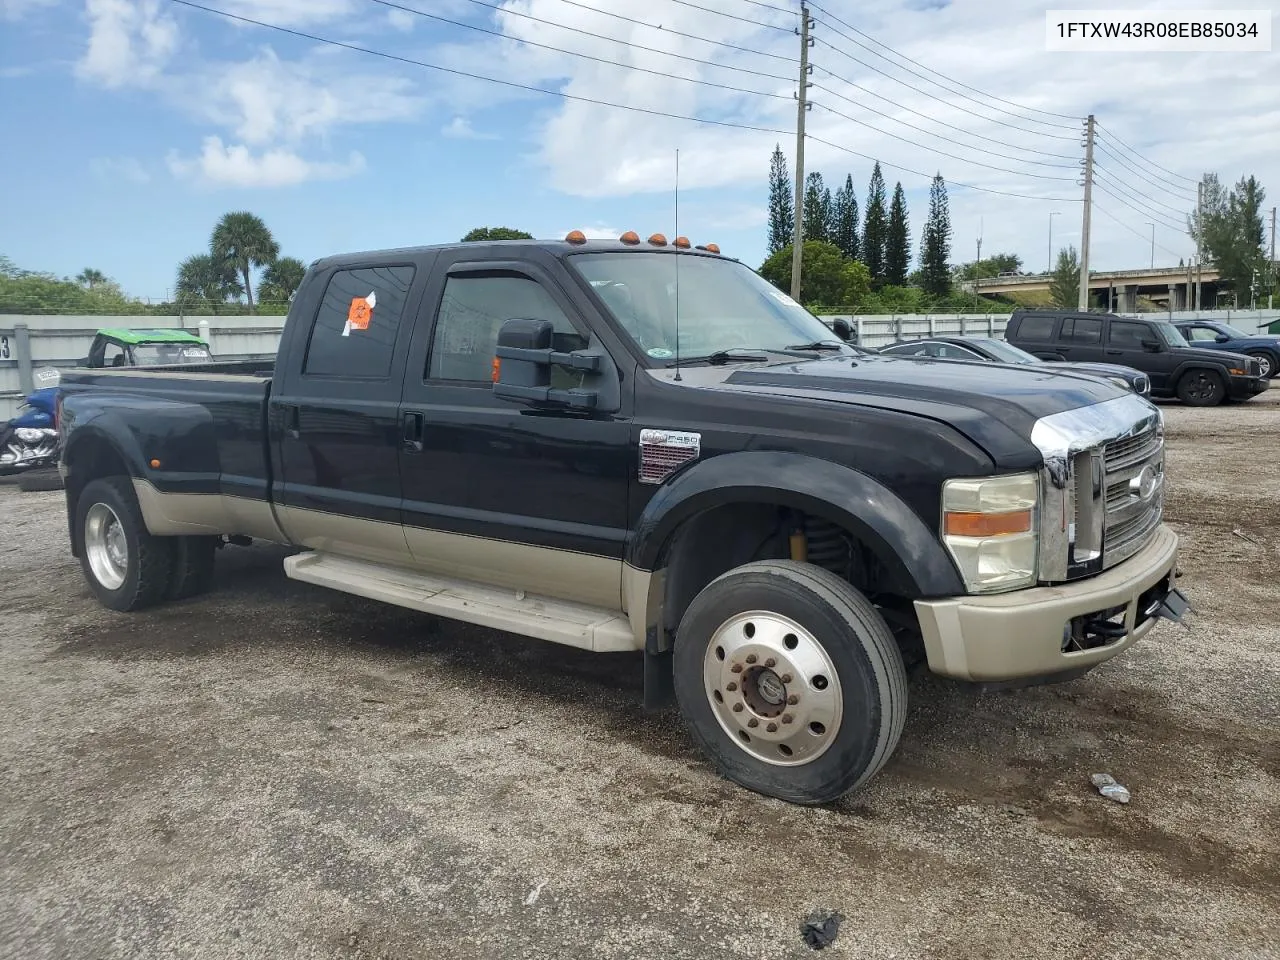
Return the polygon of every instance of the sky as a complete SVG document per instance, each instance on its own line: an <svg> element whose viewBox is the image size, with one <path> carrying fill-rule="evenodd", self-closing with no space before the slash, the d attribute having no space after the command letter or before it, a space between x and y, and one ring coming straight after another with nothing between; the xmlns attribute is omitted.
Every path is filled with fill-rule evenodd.
<svg viewBox="0 0 1280 960"><path fill-rule="evenodd" d="M772 149L780 144L794 173L798 43L796 0L192 0L220 15L173 0L0 0L0 184L0 252L25 268L70 275L90 266L116 279L131 294L158 300L170 294L178 261L202 250L219 215L244 208L262 216L287 254L307 261L338 252L453 241L475 226L509 226L552 238L579 227L592 236L675 231L676 154L679 150L679 232L757 267L766 254L767 177ZM1200 173L1213 170L1227 183L1253 173L1269 188L1268 209L1280 194L1280 53L1046 53L1044 4L1009 0L823 0L815 4L806 169L820 171L833 189L851 175L861 205L874 159L907 191L913 250L918 246L933 173L948 180L955 262L998 252L1018 252L1027 269L1045 270L1051 249L1081 239L1081 119L1092 112L1099 124L1091 267L1136 268L1154 262L1171 267L1194 250L1183 229ZM1159 9L1242 7L1194 0ZM225 13L285 28L292 34L230 18Z"/></svg>

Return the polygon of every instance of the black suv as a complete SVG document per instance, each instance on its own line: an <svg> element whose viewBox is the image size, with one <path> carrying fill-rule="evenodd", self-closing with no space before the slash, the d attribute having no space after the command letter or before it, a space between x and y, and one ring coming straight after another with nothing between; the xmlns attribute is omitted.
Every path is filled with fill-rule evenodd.
<svg viewBox="0 0 1280 960"><path fill-rule="evenodd" d="M1004 339L1042 359L1057 361L1117 363L1129 366L1149 374L1152 397L1176 397L1188 405L1211 406L1227 400L1248 400L1268 389L1269 383L1256 360L1247 356L1191 347L1172 324L1160 320L1081 312L1020 310L1010 317Z"/></svg>

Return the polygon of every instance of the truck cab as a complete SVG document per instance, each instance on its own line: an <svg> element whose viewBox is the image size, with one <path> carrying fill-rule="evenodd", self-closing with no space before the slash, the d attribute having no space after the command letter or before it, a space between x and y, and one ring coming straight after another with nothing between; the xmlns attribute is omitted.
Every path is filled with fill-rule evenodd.
<svg viewBox="0 0 1280 960"><path fill-rule="evenodd" d="M1010 684L1069 680L1118 655L1186 607L1175 583L1178 539L1163 522L1163 415L1126 386L1037 365L999 371L984 363L924 363L854 349L788 296L713 246L627 232L615 241L590 241L576 231L563 240L474 243L345 254L312 263L293 301L273 369L83 371L66 376L61 424L70 540L92 590L110 608L129 611L208 589L217 548L249 536L299 547L284 563L287 576L347 593L598 652L641 652L648 707L677 703L692 735L723 775L756 791L798 803L824 803L861 786L890 759L906 719L909 666L968 682Z"/></svg>

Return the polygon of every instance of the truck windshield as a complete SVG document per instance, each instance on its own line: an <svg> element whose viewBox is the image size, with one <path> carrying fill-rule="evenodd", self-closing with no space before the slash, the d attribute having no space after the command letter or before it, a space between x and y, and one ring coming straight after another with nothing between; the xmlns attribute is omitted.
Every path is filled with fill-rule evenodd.
<svg viewBox="0 0 1280 960"><path fill-rule="evenodd" d="M1188 346L1188 342L1177 329L1171 324L1156 321L1151 324L1168 346L1179 348Z"/></svg>
<svg viewBox="0 0 1280 960"><path fill-rule="evenodd" d="M650 358L662 362L676 358L677 262L679 266L679 351L681 363L733 351L783 351L822 343L822 350L852 355L860 352L844 344L819 319L743 264L718 258L653 252L575 254L568 261L590 284L622 326Z"/></svg>
<svg viewBox="0 0 1280 960"><path fill-rule="evenodd" d="M209 362L212 358L208 348L197 344L162 343L135 344L133 351L134 364L138 366L151 366L202 363Z"/></svg>

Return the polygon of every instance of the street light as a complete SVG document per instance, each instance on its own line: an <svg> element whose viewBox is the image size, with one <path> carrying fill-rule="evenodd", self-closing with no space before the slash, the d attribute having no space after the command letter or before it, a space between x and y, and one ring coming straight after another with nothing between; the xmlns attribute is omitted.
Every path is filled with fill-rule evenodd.
<svg viewBox="0 0 1280 960"><path fill-rule="evenodd" d="M1048 272L1052 273L1054 269L1053 243L1052 239L1053 227L1053 218L1060 213L1055 211L1049 213L1049 259Z"/></svg>
<svg viewBox="0 0 1280 960"><path fill-rule="evenodd" d="M1147 225L1151 227L1152 232L1151 247L1151 268L1154 269L1155 234L1155 224L1148 222Z"/></svg>

